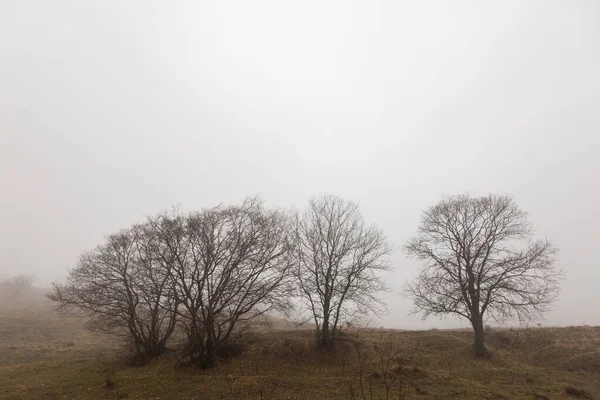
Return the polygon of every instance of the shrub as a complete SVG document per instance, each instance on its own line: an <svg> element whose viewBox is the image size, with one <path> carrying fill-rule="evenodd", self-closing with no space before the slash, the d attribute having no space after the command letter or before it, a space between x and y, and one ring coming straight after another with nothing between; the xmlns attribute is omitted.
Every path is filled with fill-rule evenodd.
<svg viewBox="0 0 600 400"><path fill-rule="evenodd" d="M118 367L120 363L116 358L111 358L104 355L97 358L101 366L101 371L104 377L105 387L110 388L114 388L117 382L116 379L116 374Z"/></svg>

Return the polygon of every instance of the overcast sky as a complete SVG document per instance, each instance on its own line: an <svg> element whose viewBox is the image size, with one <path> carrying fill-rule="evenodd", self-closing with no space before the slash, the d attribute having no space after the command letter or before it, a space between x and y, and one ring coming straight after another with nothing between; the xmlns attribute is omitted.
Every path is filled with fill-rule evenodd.
<svg viewBox="0 0 600 400"><path fill-rule="evenodd" d="M468 192L473 195L510 194L529 213L538 237L547 237L560 248L559 265L568 272L559 302L544 324L600 324L600 156L600 4L596 1L410 1L198 1L182 2L118 1L42 1L0 0L0 276L34 273L40 286L63 279L82 251L97 246L104 236L179 202L184 210L240 201L246 196L258 194L271 205L303 207L312 195L328 191L358 202L366 219L379 225L398 248L417 230L421 211L446 195ZM404 282L417 274L418 264L397 251L392 258L396 268L389 281L395 291L386 295L390 310L383 323L389 327L408 328L457 326L458 321L406 317L411 303L397 294Z"/></svg>

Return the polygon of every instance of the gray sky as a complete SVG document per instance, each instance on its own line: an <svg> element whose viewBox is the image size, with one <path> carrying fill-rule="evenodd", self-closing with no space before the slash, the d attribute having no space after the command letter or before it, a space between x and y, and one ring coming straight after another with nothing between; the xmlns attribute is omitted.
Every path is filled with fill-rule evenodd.
<svg viewBox="0 0 600 400"><path fill-rule="evenodd" d="M447 194L511 194L529 215L539 237L548 237L560 248L559 263L568 273L556 311L548 314L545 324L599 324L600 157L600 4L596 1L411 1L192 1L188 2L112 1L42 1L2 0L0 10L0 276L33 272L42 286L62 278L81 252L101 243L102 237L179 202L184 210L237 201L257 193L272 205L302 207L312 195L328 191L358 201L367 220L378 224L399 248L416 231L421 211ZM407 328L456 326L457 321L406 317L411 303L396 294L404 282L416 275L418 265L398 251L394 255L396 270L389 278L396 291L386 295L390 310L384 325Z"/></svg>

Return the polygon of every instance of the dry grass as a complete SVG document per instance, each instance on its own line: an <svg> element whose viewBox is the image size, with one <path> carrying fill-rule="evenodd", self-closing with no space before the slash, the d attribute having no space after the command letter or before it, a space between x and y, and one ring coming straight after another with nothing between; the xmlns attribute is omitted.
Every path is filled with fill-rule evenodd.
<svg viewBox="0 0 600 400"><path fill-rule="evenodd" d="M360 331L360 340L355 332L347 335L332 354L315 351L313 334L309 331L292 330L256 332L248 337L241 355L207 371L190 368L173 369L178 354L168 354L142 367L133 367L113 361L122 355L121 345L104 336L81 329L80 321L60 317L47 312L43 314L0 312L0 399L222 399L350 399L348 379L356 383L358 369L353 361L357 342L361 343L366 359L364 373L372 387L373 399L385 398L385 385L377 361L383 337L401 351L404 375L403 399L570 399L575 398L600 399L600 327L552 328L492 331L488 335L488 345L494 351L489 361L472 358L472 340L470 331Z"/></svg>

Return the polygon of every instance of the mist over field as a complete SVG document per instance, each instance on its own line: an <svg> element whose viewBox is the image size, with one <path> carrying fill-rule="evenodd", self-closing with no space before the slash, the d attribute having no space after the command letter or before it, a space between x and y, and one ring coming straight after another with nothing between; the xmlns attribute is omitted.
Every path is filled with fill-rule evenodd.
<svg viewBox="0 0 600 400"><path fill-rule="evenodd" d="M600 215L600 3L595 1L473 1L311 0L296 2L269 0L140 1L2 0L0 8L0 400L78 399L285 400L327 399L352 400L480 399L511 400L600 399L600 265L598 258Z"/></svg>
<svg viewBox="0 0 600 400"><path fill-rule="evenodd" d="M0 201L0 276L5 277L33 273L40 288L63 281L81 253L100 244L105 236L179 203L183 211L234 203L257 194L272 206L303 208L311 196L330 192L357 202L367 222L378 224L395 246L391 258L394 270L385 276L393 290L384 296L390 312L372 324L413 329L462 326L458 320L407 316L412 303L398 294L403 284L416 276L420 263L406 258L400 248L417 229L421 212L444 196L469 192L473 195L508 194L528 213L538 238L548 238L559 248L558 265L567 272L555 310L547 314L543 325L600 325L595 299L600 278L596 253L600 214L599 159L600 45L600 8L596 2L560 2L438 3L434 8L424 3L315 1L289 4L276 1L240 2L180 2L177 6L140 1L87 4L79 2L5 1L0 6L0 183L4 189Z"/></svg>

